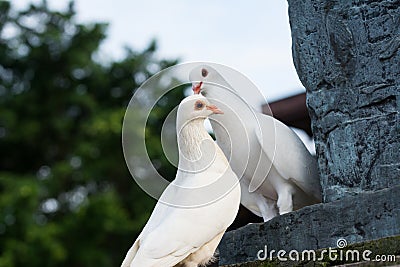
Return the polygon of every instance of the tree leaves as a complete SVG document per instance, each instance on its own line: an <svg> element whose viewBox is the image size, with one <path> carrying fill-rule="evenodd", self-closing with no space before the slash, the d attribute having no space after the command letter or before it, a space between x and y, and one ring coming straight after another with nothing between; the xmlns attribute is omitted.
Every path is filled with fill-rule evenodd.
<svg viewBox="0 0 400 267"><path fill-rule="evenodd" d="M73 2L66 11L51 11L44 0L41 4L32 4L27 10L19 11L10 9L10 2L0 1L0 8L0 266L118 266L147 219L155 202L137 186L127 170L123 156L121 142L121 129L125 109L134 92L143 81L159 70L175 64L176 60L160 60L155 57L156 42L152 41L144 51L138 52L127 48L126 57L118 61L102 62L93 59L106 35L107 23L80 24L76 22ZM162 157L159 140L160 125L169 112L183 97L183 88L167 95L162 108L153 113L150 125L148 149L155 152L150 156L155 160L161 158L158 170L173 178L176 169Z"/></svg>

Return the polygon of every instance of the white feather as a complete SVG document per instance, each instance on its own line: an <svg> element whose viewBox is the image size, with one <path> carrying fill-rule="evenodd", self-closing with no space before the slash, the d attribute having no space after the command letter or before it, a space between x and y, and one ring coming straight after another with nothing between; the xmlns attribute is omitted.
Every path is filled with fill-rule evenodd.
<svg viewBox="0 0 400 267"><path fill-rule="evenodd" d="M191 72L189 78L195 86L202 82L201 93L207 97L211 103L218 105L225 111L225 115L218 118L218 121L211 121L218 144L229 160L231 167L240 179L242 190L242 204L255 214L263 217L265 222L278 214L282 214L321 201L321 189L316 160L308 151L298 136L288 127L274 118L255 111L215 69L207 65L195 67ZM241 87L241 92L246 91Z"/></svg>
<svg viewBox="0 0 400 267"><path fill-rule="evenodd" d="M193 110L195 101L201 100L208 104L207 100L201 96L192 96L183 100L178 109L177 126L179 153L178 171L175 180L166 188L155 207L147 223L122 262L122 267L196 266L206 263L211 260L224 232L233 221L237 213L240 201L240 189L237 177L230 167L228 162L223 153L211 138L204 127L204 119L213 112L207 109L199 110Z"/></svg>

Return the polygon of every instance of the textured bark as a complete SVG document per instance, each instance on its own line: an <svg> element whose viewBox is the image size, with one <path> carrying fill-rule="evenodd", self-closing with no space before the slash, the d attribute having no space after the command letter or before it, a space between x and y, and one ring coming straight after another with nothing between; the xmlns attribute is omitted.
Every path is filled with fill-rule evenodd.
<svg viewBox="0 0 400 267"><path fill-rule="evenodd" d="M257 261L257 252L267 246L269 252L275 249L275 258L276 252L282 249L288 252L292 250L302 251L311 249L315 250L323 248L336 247L338 239L344 239L351 244L393 236L400 236L400 204L398 200L400 193L400 185L390 189L385 189L372 193L365 193L328 203L320 204L306 207L300 210L276 217L266 223L258 224L251 224L234 231L226 232L219 246L220 257L219 262L221 266L226 265ZM363 208L355 208L356 205Z"/></svg>
<svg viewBox="0 0 400 267"><path fill-rule="evenodd" d="M257 252L267 246L271 249L297 250L320 249L334 246L339 238L344 238L351 244L400 235L400 121L399 117L400 97L400 1L388 0L288 0L293 45L292 49L294 61L298 74L307 91L307 100L316 146L325 203L308 207L275 218L263 224L254 224L226 233L220 244L220 264L225 265L249 262L256 264Z"/></svg>
<svg viewBox="0 0 400 267"><path fill-rule="evenodd" d="M307 91L307 103L312 121L312 126L315 138L325 202L367 191L373 191L400 184L400 122L399 117L400 95L400 51L400 1L348 0L333 1L319 0L289 0L289 12L293 44L292 49L295 66L301 80Z"/></svg>

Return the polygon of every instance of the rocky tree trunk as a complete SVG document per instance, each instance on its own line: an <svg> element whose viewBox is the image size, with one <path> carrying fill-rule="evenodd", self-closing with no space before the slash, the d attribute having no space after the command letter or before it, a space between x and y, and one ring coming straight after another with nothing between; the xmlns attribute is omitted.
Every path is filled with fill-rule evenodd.
<svg viewBox="0 0 400 267"><path fill-rule="evenodd" d="M307 103L312 121L313 131L315 138L325 202L329 202L334 200L368 191L374 191L400 184L400 122L399 117L400 93L400 1L388 0L340 0L336 1L318 0L289 0L289 11L293 45L292 49L295 67L300 78L307 91Z"/></svg>
<svg viewBox="0 0 400 267"><path fill-rule="evenodd" d="M399 116L400 94L400 1L348 0L329 1L325 0L288 0L293 43L293 58L299 76L307 91L307 98L316 144L325 203L310 206L275 218L263 224L252 224L225 234L219 247L221 266L249 262L232 266L265 266L257 262L257 253L263 248L288 251L295 250L299 251L335 247L339 240L345 240L350 244L361 244L360 251L371 248L374 253L378 253L379 249L371 246L370 240L377 240L385 253L399 255L400 219L400 124ZM272 266L286 264L275 260L265 263ZM384 244L389 240L393 240L393 247Z"/></svg>

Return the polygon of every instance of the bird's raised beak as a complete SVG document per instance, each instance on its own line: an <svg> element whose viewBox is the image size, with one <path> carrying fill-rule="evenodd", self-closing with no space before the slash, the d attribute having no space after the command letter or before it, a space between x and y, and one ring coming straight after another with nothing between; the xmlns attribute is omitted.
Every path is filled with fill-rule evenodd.
<svg viewBox="0 0 400 267"><path fill-rule="evenodd" d="M211 110L213 113L214 114L224 114L224 112L220 110L217 106L213 105L208 105L206 106L207 110Z"/></svg>
<svg viewBox="0 0 400 267"><path fill-rule="evenodd" d="M198 82L200 83L193 83L192 89L195 95L196 94L200 94L201 90L201 85L202 87L203 82Z"/></svg>

